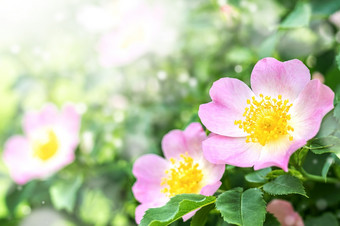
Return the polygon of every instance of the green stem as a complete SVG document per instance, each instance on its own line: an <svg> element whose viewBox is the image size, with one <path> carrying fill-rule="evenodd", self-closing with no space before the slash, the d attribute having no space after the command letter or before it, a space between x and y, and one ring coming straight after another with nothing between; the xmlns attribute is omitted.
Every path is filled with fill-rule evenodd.
<svg viewBox="0 0 340 226"><path fill-rule="evenodd" d="M304 167L299 167L300 172L305 176L303 177L305 177L310 180L323 183L340 183L340 180L336 178L332 178L328 177L326 178L319 176L310 174L306 172L303 168Z"/></svg>

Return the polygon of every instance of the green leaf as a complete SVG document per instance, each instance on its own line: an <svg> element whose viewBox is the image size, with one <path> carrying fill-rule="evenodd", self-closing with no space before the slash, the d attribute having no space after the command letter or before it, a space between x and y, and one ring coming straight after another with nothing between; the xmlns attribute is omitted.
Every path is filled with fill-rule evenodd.
<svg viewBox="0 0 340 226"><path fill-rule="evenodd" d="M263 190L268 193L274 195L278 195L297 194L304 195L304 196L308 197L305 192L304 188L301 181L299 179L288 174L284 175L282 175L278 177L274 180L268 183L263 186Z"/></svg>
<svg viewBox="0 0 340 226"><path fill-rule="evenodd" d="M283 29L296 28L301 27L308 26L310 21L311 15L311 7L309 3L305 2L298 2L295 8L284 20L280 25L279 28Z"/></svg>
<svg viewBox="0 0 340 226"><path fill-rule="evenodd" d="M336 120L335 112L333 110L331 113L326 115L322 121L322 123L319 131L317 135L317 137L326 137L331 135L337 128L338 124ZM338 112L338 121L340 121L340 112Z"/></svg>
<svg viewBox="0 0 340 226"><path fill-rule="evenodd" d="M214 196L207 196L196 194L182 194L171 198L169 202L165 205L159 208L152 208L147 210L139 226L144 226L148 225L153 226L158 226L167 225L177 220L187 214L193 211L208 205L214 203L216 199Z"/></svg>
<svg viewBox="0 0 340 226"><path fill-rule="evenodd" d="M282 175L284 175L287 173L281 169L276 169L278 170L274 170L268 173L266 176L267 179L274 179Z"/></svg>
<svg viewBox="0 0 340 226"><path fill-rule="evenodd" d="M244 192L242 188L237 188L230 190L223 193L217 198L216 203L216 207L221 213L225 221L231 224L246 226L253 226L262 225L265 219L266 211L266 204L262 197L263 193L259 189L255 188L249 189Z"/></svg>
<svg viewBox="0 0 340 226"><path fill-rule="evenodd" d="M327 175L329 170L331 166L335 161L335 157L334 154L330 154L326 161L325 162L325 163L322 169L322 176L325 180L326 183L327 180Z"/></svg>
<svg viewBox="0 0 340 226"><path fill-rule="evenodd" d="M336 61L339 71L340 69L340 52L336 57Z"/></svg>
<svg viewBox="0 0 340 226"><path fill-rule="evenodd" d="M6 205L10 214L13 215L15 211L17 206L23 201L24 201L30 196L33 194L37 184L36 181L32 181L22 186L13 185L13 186L8 192L6 196Z"/></svg>
<svg viewBox="0 0 340 226"><path fill-rule="evenodd" d="M265 168L254 172L246 175L245 178L248 182L257 183L265 183L267 180L266 176L270 171L271 173L271 168L269 167L270 168Z"/></svg>
<svg viewBox="0 0 340 226"><path fill-rule="evenodd" d="M79 176L78 177L71 181L59 181L55 183L51 186L49 191L50 191L51 200L55 208L59 210L61 209L65 209L69 212L72 212L75 204L77 191L80 187L82 183L82 178L83 177Z"/></svg>
<svg viewBox="0 0 340 226"><path fill-rule="evenodd" d="M340 152L340 138L333 136L330 136L326 137L314 138L311 142L310 146L308 147L313 153L318 154L322 154L326 153L335 152L335 153Z"/></svg>
<svg viewBox="0 0 340 226"><path fill-rule="evenodd" d="M334 13L335 12L340 9L340 1L338 0L325 0L321 1L312 1L312 5L313 17L315 16L320 17L327 17Z"/></svg>
<svg viewBox="0 0 340 226"><path fill-rule="evenodd" d="M209 213L213 208L214 210L215 205L213 203L202 208L198 211L197 212L194 216L191 221L190 226L203 226L205 225L208 218Z"/></svg>
<svg viewBox="0 0 340 226"><path fill-rule="evenodd" d="M269 57L273 56L277 43L282 33L276 32L274 33L268 37L260 44L258 52L258 55L260 59L262 58Z"/></svg>
<svg viewBox="0 0 340 226"><path fill-rule="evenodd" d="M337 104L334 109L333 114L333 115L338 122L340 122L340 104ZM340 57L340 55L338 55L337 58L338 68L339 66L340 61L339 63L338 61L338 57Z"/></svg>
<svg viewBox="0 0 340 226"><path fill-rule="evenodd" d="M279 226L281 225L278 221L276 217L270 213L267 213L265 223L264 221L264 226Z"/></svg>
<svg viewBox="0 0 340 226"><path fill-rule="evenodd" d="M329 213L324 213L324 214L318 217L310 217L305 221L305 225L308 226L317 226L322 225L333 226L337 226L339 225L336 218L333 214L328 212Z"/></svg>

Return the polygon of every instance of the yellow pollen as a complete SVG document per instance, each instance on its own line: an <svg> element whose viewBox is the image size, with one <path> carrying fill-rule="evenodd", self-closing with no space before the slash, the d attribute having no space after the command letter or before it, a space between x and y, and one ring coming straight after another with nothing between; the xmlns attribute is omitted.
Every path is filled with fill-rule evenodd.
<svg viewBox="0 0 340 226"><path fill-rule="evenodd" d="M238 125L239 128L244 130L248 135L246 138L246 142L252 142L261 144L263 146L269 142L277 139L282 136L289 136L289 140L292 141L293 137L289 134L295 130L289 125L289 121L292 117L288 113L292 105L288 100L282 100L282 95L278 95L277 99L267 96L260 94L260 101L257 101L253 95L252 100L248 99L247 102L248 105L245 109L243 116L245 120L235 120L235 125Z"/></svg>
<svg viewBox="0 0 340 226"><path fill-rule="evenodd" d="M199 169L199 164L194 162L194 160L186 153L180 155L181 160L176 160L173 158L170 159L172 165L170 169L165 171L167 177L162 178L161 186L165 187L160 191L164 193L169 197L172 197L178 194L189 193L199 193L202 187L202 183L201 182L203 178L203 174L201 169Z"/></svg>
<svg viewBox="0 0 340 226"><path fill-rule="evenodd" d="M33 144L34 156L39 158L44 161L48 160L49 159L53 156L54 156L57 151L59 147L59 146L56 134L51 130L49 132L48 130L48 135L45 140L41 141L37 141Z"/></svg>

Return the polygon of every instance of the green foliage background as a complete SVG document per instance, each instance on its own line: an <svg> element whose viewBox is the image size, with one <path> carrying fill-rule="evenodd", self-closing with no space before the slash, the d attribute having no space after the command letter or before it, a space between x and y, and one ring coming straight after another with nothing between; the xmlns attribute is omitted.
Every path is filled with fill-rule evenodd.
<svg viewBox="0 0 340 226"><path fill-rule="evenodd" d="M0 146L1 153L5 142L12 135L22 133L21 122L24 112L30 109L40 109L44 103L51 102L61 106L66 102L73 102L83 111L81 133L81 142L76 152L76 160L46 181L33 181L23 186L18 186L12 182L4 165L0 159L0 225L15 225L27 223L30 216L47 212L65 225L134 225L134 210L138 204L132 195L131 188L135 180L131 171L134 160L143 154L150 153L162 154L160 144L162 137L171 129L183 129L191 122L200 120L197 115L198 105L210 101L208 91L215 80L227 76L240 79L248 84L252 68L260 58L271 56L283 61L295 58L302 60L309 68L312 74L319 71L324 77L326 85L337 91L340 80L340 73L337 64L340 39L339 24L330 23L329 17L340 8L339 0L282 1L276 0L233 0L227 1L233 12L226 15L220 9L222 1L207 0L185 1L162 1L171 12L170 21L176 18L177 41L169 54L162 56L152 53L148 53L126 66L105 68L99 65L96 46L101 34L91 34L77 23L75 12L87 4L100 5L109 2L104 0L65 0L61 1L48 1L41 5L41 17L46 19L43 25L33 20L36 26L18 23L6 26L0 38ZM295 192L281 193L283 198L289 199L309 225L318 222L331 222L335 226L340 218L340 199L339 184L325 184L321 182L304 183L309 198L291 193L304 193L303 189ZM248 168L242 169L228 166L221 189L226 190L238 187L254 189L254 184L277 178L283 173L278 170L244 176L254 171ZM340 175L340 168L336 155L323 150L308 152L304 165L307 172L325 177ZM325 118L319 137L339 137L340 105ZM211 225L228 225L217 210L212 210L206 222ZM172 225L190 225L179 220ZM303 178L298 172L291 171L294 177ZM340 91L336 93L336 103L339 103ZM263 194L266 202L272 198L267 194ZM239 189L232 192L243 192ZM240 221L235 218L232 222Z"/></svg>

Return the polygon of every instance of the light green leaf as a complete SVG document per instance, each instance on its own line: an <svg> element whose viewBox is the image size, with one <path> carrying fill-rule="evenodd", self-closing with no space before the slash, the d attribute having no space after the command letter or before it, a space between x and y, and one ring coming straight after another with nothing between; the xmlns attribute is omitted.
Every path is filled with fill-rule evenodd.
<svg viewBox="0 0 340 226"><path fill-rule="evenodd" d="M327 175L329 170L331 166L335 161L336 156L335 158L334 154L330 154L328 158L326 160L324 165L322 169L322 176L325 180L326 183L327 180Z"/></svg>
<svg viewBox="0 0 340 226"><path fill-rule="evenodd" d="M245 178L248 182L257 183L265 183L267 180L266 176L270 171L271 173L271 168L269 167L270 168L265 168L254 172L246 175Z"/></svg>
<svg viewBox="0 0 340 226"><path fill-rule="evenodd" d="M308 226L317 226L321 225L334 226L339 226L339 225L335 216L331 213L324 213L324 214L318 217L313 217L307 218L306 222L305 220L305 225Z"/></svg>
<svg viewBox="0 0 340 226"><path fill-rule="evenodd" d="M340 104L337 104L334 109L333 114L335 118L339 123L340 121ZM337 56L337 61L338 67L340 67L339 65L340 55Z"/></svg>
<svg viewBox="0 0 340 226"><path fill-rule="evenodd" d="M313 139L310 146L308 147L313 153L318 154L322 154L326 153L335 152L335 153L340 152L340 140L338 137L332 136L327 136L329 137L325 137L315 138Z"/></svg>
<svg viewBox="0 0 340 226"><path fill-rule="evenodd" d="M51 200L55 208L59 210L61 209L65 209L69 212L72 212L75 204L77 191L80 187L82 183L82 178L83 177L79 176L78 177L71 181L59 181L55 183L51 186L49 191L50 191Z"/></svg>
<svg viewBox="0 0 340 226"><path fill-rule="evenodd" d="M196 194L182 194L171 198L169 202L165 205L159 208L152 208L147 210L139 226L146 226L148 225L153 226L157 226L168 225L173 222L177 220L187 214L193 211L208 205L214 203L216 199L214 196L207 196Z"/></svg>
<svg viewBox="0 0 340 226"><path fill-rule="evenodd" d="M242 188L235 188L235 189L227 191L223 193L217 198L216 203L216 207L221 213L225 221L231 224L246 226L253 226L262 225L265 219L266 211L266 204L262 197L263 193L259 189L255 188L249 189L244 192Z"/></svg>
<svg viewBox="0 0 340 226"><path fill-rule="evenodd" d="M301 181L299 179L288 174L284 175L282 175L278 177L274 180L268 183L263 186L263 190L268 193L274 195L281 195L294 194L298 194L303 195L307 197L303 186Z"/></svg>
<svg viewBox="0 0 340 226"><path fill-rule="evenodd" d="M274 53L277 43L282 33L276 32L275 33L271 35L264 40L259 47L258 54L259 58L272 57Z"/></svg>
<svg viewBox="0 0 340 226"><path fill-rule="evenodd" d="M309 25L311 14L311 7L309 3L305 2L298 2L295 8L285 19L280 25L279 28L284 29L295 28L307 26Z"/></svg>
<svg viewBox="0 0 340 226"><path fill-rule="evenodd" d="M202 208L198 211L197 212L194 216L191 221L190 226L203 226L205 225L208 218L209 213L215 206L213 203Z"/></svg>

